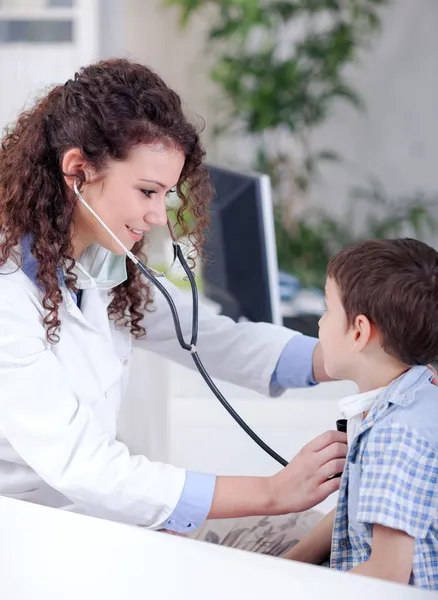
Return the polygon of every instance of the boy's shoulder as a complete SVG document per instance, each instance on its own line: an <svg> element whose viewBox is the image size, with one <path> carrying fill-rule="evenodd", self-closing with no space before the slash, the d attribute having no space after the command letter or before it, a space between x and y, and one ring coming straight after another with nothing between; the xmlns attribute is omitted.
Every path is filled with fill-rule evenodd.
<svg viewBox="0 0 438 600"><path fill-rule="evenodd" d="M438 451L438 386L432 384L428 377L421 377L417 380L414 380L412 384L406 388L389 390L386 398L387 408L377 417L372 429L375 435L378 431L401 428L417 434L426 440Z"/></svg>

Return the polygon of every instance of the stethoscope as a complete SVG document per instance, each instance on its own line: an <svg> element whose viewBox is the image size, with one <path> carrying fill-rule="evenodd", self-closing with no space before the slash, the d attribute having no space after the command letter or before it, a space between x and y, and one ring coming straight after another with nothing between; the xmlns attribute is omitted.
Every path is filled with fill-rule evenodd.
<svg viewBox="0 0 438 600"><path fill-rule="evenodd" d="M199 322L198 291L194 276L187 263L169 220L167 220L167 226L171 237L173 249L173 260L171 266L165 271L157 271L147 266L125 246L88 204L82 196L75 179L74 184L74 192L77 198L121 248L129 259L133 262L142 273L164 296L170 308L178 341L182 349L189 351L198 371L212 392L232 417L260 448L285 467L289 463L279 455L266 444L246 423L228 402L214 383L201 361L197 352L198 326ZM158 278L164 277L174 265L178 260L186 274L190 283L192 299L192 330L190 342L186 342L183 335L177 310L171 295Z"/></svg>

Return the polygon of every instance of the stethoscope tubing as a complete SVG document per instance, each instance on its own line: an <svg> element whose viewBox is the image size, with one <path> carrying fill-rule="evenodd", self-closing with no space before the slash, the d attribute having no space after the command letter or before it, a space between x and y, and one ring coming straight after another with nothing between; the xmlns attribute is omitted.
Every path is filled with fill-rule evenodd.
<svg viewBox="0 0 438 600"><path fill-rule="evenodd" d="M203 364L197 352L197 344L199 324L199 305L198 292L195 278L186 260L169 221L167 225L172 239L174 258L172 265L178 260L186 274L190 283L192 299L192 331L190 343L185 342L176 306L170 293L159 279L164 276L165 272L157 272L147 266L127 248L88 204L82 196L75 180L74 185L74 192L77 198L96 219L106 231L123 250L126 255L136 266L151 284L155 286L165 298L170 309L174 324L177 340L182 349L190 352L197 370L212 392L222 405L236 422L255 443L270 456L284 467L289 463L271 448L253 431L228 402L213 381Z"/></svg>

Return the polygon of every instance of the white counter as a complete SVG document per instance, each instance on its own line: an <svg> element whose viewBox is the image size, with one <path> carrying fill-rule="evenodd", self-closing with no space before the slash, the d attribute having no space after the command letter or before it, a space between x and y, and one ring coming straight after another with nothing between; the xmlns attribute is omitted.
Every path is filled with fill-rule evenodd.
<svg viewBox="0 0 438 600"><path fill-rule="evenodd" d="M196 600L246 600L301 600L366 600L372 599L399 600L419 600L434 597L430 593L379 581L231 549L91 518L0 497L0 594L6 600Z"/></svg>

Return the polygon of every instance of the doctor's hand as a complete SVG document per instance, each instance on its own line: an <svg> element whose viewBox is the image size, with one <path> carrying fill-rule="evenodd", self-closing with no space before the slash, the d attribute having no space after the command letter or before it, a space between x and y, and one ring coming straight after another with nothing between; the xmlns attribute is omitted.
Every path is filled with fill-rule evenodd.
<svg viewBox="0 0 438 600"><path fill-rule="evenodd" d="M280 514L300 512L311 508L324 500L339 488L340 478L331 478L343 471L348 448L346 434L341 432L333 431L327 431L304 446L301 450L285 468L270 478L273 496L276 500L275 512Z"/></svg>

